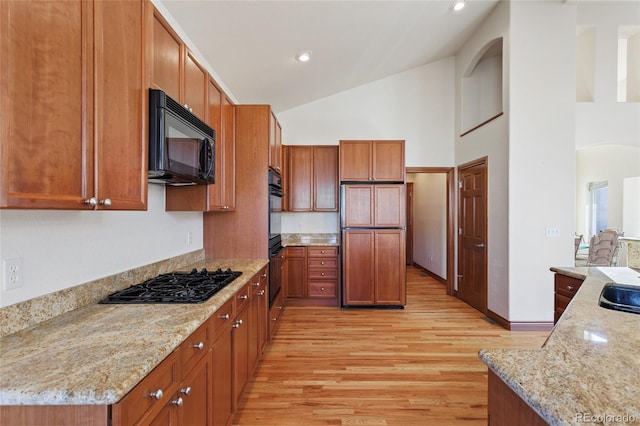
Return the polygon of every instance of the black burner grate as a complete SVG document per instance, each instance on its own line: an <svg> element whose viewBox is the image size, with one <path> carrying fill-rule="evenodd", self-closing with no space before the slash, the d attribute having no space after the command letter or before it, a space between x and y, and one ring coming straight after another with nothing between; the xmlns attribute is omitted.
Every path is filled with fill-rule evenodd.
<svg viewBox="0 0 640 426"><path fill-rule="evenodd" d="M176 272L163 274L122 290L115 292L99 302L103 304L160 304L164 303L189 304L203 303L238 277L243 272L219 269L211 273L205 269L199 271L194 269L189 272Z"/></svg>

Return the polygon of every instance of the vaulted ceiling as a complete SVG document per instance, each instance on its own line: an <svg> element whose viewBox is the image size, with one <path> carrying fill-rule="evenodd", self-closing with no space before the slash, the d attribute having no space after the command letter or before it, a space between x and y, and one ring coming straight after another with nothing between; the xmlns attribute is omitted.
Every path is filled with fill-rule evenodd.
<svg viewBox="0 0 640 426"><path fill-rule="evenodd" d="M167 9L240 103L269 103L277 113L348 89L453 55L500 0L466 0L466 7L458 12L452 10L454 0L333 1L327 0L262 1L218 0L193 1L187 0L156 0ZM298 62L294 56L307 50L312 52L311 60L305 63Z"/></svg>

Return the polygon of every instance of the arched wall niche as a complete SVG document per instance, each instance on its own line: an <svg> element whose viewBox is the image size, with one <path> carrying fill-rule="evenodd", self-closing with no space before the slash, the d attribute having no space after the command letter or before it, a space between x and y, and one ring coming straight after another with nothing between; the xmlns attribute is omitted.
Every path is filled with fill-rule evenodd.
<svg viewBox="0 0 640 426"><path fill-rule="evenodd" d="M503 84L503 41L501 37L492 40L485 44L472 59L463 75L461 85L462 89L461 98L462 111L461 122L462 136L503 114L502 88Z"/></svg>

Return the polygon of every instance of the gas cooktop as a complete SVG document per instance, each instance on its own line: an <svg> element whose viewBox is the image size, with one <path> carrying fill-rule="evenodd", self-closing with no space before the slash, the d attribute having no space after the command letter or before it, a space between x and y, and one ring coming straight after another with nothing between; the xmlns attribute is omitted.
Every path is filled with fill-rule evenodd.
<svg viewBox="0 0 640 426"><path fill-rule="evenodd" d="M99 302L105 304L190 304L203 303L238 277L242 272L218 269L212 273L204 269L200 271L194 269L189 272L176 272L163 274L114 293Z"/></svg>

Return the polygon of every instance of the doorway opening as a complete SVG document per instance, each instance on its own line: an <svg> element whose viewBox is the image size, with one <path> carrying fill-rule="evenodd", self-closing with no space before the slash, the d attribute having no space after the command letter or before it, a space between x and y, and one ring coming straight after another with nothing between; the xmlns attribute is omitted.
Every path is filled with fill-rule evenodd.
<svg viewBox="0 0 640 426"><path fill-rule="evenodd" d="M407 262L425 271L446 284L448 295L454 295L454 208L455 184L454 167L407 167ZM434 234L437 241L425 241L425 238L433 238ZM428 197L430 193L434 194L433 200Z"/></svg>

